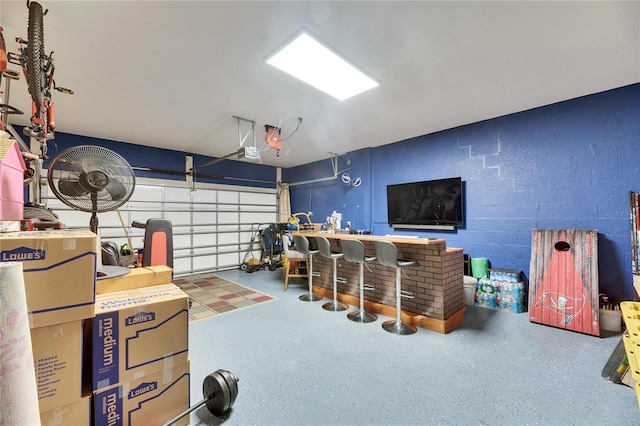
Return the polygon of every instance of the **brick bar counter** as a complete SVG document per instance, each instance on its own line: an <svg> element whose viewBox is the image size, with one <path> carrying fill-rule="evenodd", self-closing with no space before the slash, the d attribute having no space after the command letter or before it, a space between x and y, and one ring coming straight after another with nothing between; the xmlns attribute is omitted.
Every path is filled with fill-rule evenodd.
<svg viewBox="0 0 640 426"><path fill-rule="evenodd" d="M364 243L367 256L375 256L375 240L385 240L393 242L398 247L398 258L419 261L420 267L404 269L402 277L402 289L415 295L414 299L402 298L402 320L410 324L442 333L448 333L464 319L463 250L458 248L447 248L445 240L441 239L411 238L402 238L391 236L340 234L304 231L299 233L310 239L311 247L315 246L311 238L317 236L326 237L331 243L331 251L342 252L340 243L342 239L357 239ZM375 261L367 264L364 269L365 284L372 284L376 290L365 291L365 309L391 317L396 316L395 277L395 270ZM353 306L359 306L359 269L358 264L339 259L337 273L338 300ZM314 292L328 298L333 298L332 261L316 254L313 261L314 278L313 276Z"/></svg>

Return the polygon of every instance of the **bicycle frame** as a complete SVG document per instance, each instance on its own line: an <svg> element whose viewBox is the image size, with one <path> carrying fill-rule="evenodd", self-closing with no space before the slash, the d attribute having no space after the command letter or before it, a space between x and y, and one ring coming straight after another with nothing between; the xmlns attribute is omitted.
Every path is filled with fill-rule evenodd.
<svg viewBox="0 0 640 426"><path fill-rule="evenodd" d="M41 146L41 155L46 159L47 141L54 138L56 125L55 120L55 105L50 94L52 88L66 94L74 94L71 90L56 86L54 77L55 73L55 67L53 61L53 52L46 56L44 52L43 25L43 17L49 10L42 11L42 6L36 2L27 1L27 6L29 10L28 41L18 36L16 40L16 51L8 55L9 62L20 66L27 81L29 92L32 98L32 113L30 121L31 125L24 128L24 134L39 141Z"/></svg>

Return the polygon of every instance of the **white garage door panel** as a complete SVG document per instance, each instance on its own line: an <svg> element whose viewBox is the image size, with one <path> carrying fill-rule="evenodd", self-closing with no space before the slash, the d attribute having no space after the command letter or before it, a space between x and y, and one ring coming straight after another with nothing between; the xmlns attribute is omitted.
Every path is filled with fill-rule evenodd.
<svg viewBox="0 0 640 426"><path fill-rule="evenodd" d="M241 213L240 218L240 223L250 223L254 224L259 225L261 229L272 223L276 220L276 213L266 212L268 213Z"/></svg>
<svg viewBox="0 0 640 426"><path fill-rule="evenodd" d="M166 200L170 200L175 203L181 202L187 204L185 205L190 205L191 201L191 191L185 191L184 188L177 188L169 186L164 187L164 197Z"/></svg>
<svg viewBox="0 0 640 426"><path fill-rule="evenodd" d="M231 191L226 191L220 190L222 191L218 191L218 200L217 198L218 203L239 204L240 196L239 192Z"/></svg>
<svg viewBox="0 0 640 426"><path fill-rule="evenodd" d="M193 223L198 224L216 224L218 220L218 213L214 211L210 212L205 212L200 211L200 212L192 212Z"/></svg>
<svg viewBox="0 0 640 426"><path fill-rule="evenodd" d="M216 255L211 255L209 256L200 256L192 258L193 268L195 271L210 270L219 265L224 266L225 265L221 265Z"/></svg>
<svg viewBox="0 0 640 426"><path fill-rule="evenodd" d="M218 224L221 226L232 224L237 224L239 220L239 216L237 212L238 211L234 212L219 212L217 216L218 220Z"/></svg>
<svg viewBox="0 0 640 426"><path fill-rule="evenodd" d="M191 259L189 258L179 258L175 253L174 256L174 272L177 271L183 271L190 270L192 269L191 264Z"/></svg>
<svg viewBox="0 0 640 426"><path fill-rule="evenodd" d="M135 191L135 200L147 202L148 201L162 201L163 197L164 187L160 186L153 186L141 184L140 185L137 181Z"/></svg>
<svg viewBox="0 0 640 426"><path fill-rule="evenodd" d="M217 192L213 190L198 189L198 190L191 192L191 198L194 203L205 203L203 204L212 203L217 202L216 198Z"/></svg>
<svg viewBox="0 0 640 426"><path fill-rule="evenodd" d="M191 242L191 247L200 247L215 246L217 243L218 238L219 238L217 234L212 233L210 234L193 234Z"/></svg>
<svg viewBox="0 0 640 426"><path fill-rule="evenodd" d="M175 230L174 228L173 242L174 250L179 249L185 250L186 249L190 249L192 245L191 238L189 235L176 235Z"/></svg>
<svg viewBox="0 0 640 426"><path fill-rule="evenodd" d="M236 233L222 233L218 235L218 241L219 245L223 245L238 244L238 234Z"/></svg>
<svg viewBox="0 0 640 426"><path fill-rule="evenodd" d="M245 193L240 193L240 198L239 205L248 204L252 204L273 205L269 194L259 194L251 193L253 194Z"/></svg>
<svg viewBox="0 0 640 426"><path fill-rule="evenodd" d="M121 207L121 211L125 209L132 212L136 214L137 217L151 218L152 217L159 217L161 213L165 208L164 203L155 201L144 202L137 200L131 199L125 206Z"/></svg>
<svg viewBox="0 0 640 426"><path fill-rule="evenodd" d="M239 260L238 254L236 253L230 253L226 254L219 254L218 257L218 263L225 265L229 265L238 264Z"/></svg>
<svg viewBox="0 0 640 426"><path fill-rule="evenodd" d="M245 255L257 224L269 224L275 222L277 215L276 190L238 186L197 183L194 192L191 184L184 182L138 178L134 193L131 198L120 210L127 231L135 248L143 247L144 229L133 228L130 223L135 220L145 224L149 218L166 218L172 223L174 254L174 276L239 267ZM49 192L45 182L43 186L43 202L55 211L68 228L88 228L92 213L75 211L62 203ZM120 246L128 241L116 211L98 213L100 233L103 241L108 240L114 241Z"/></svg>
<svg viewBox="0 0 640 426"><path fill-rule="evenodd" d="M174 226L181 226L187 224L191 224L191 214L188 210L184 211L169 211L164 213L164 218L170 220Z"/></svg>
<svg viewBox="0 0 640 426"><path fill-rule="evenodd" d="M121 223L117 211L111 211L109 212L99 213L97 214L99 222L99 227L114 227L121 228ZM91 217L91 213L85 213L85 219L87 220L87 224L90 217ZM123 221L125 218L123 215Z"/></svg>

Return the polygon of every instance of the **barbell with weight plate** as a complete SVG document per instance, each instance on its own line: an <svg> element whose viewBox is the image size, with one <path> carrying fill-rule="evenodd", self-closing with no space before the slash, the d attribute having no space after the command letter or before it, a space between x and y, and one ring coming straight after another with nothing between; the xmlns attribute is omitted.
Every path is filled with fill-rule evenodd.
<svg viewBox="0 0 640 426"><path fill-rule="evenodd" d="M172 425L180 419L205 404L210 413L216 416L226 413L233 405L236 399L238 391L237 383L239 380L233 373L220 369L205 377L203 384L203 399L196 404L163 425L165 426Z"/></svg>

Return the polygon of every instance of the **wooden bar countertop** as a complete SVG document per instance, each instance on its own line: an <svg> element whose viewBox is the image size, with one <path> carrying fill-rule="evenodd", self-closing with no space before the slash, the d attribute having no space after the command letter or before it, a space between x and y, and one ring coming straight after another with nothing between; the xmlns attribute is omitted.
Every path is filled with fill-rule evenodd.
<svg viewBox="0 0 640 426"><path fill-rule="evenodd" d="M443 239L434 238L412 237L393 235L354 234L328 231L320 231L303 230L299 231L291 231L293 235L297 233L309 237L321 236L330 239L354 239L362 241L367 241L386 240L394 243L428 245L444 245L446 248L446 241Z"/></svg>

